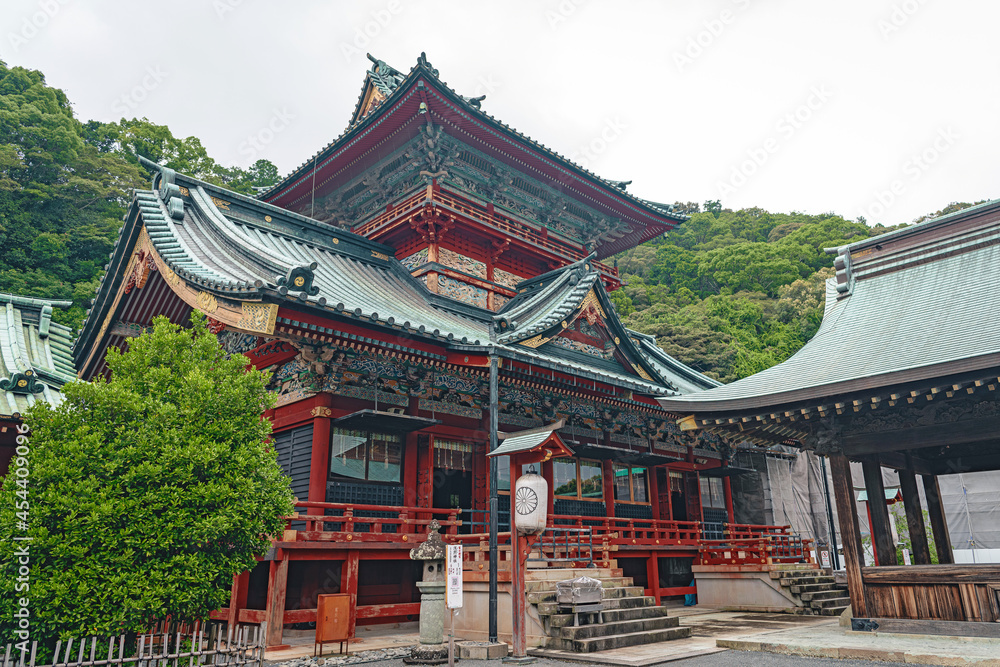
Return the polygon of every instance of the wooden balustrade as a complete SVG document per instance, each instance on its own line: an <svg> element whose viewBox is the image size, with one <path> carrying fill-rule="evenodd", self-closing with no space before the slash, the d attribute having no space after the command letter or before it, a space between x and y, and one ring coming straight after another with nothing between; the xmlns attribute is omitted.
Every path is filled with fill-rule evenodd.
<svg viewBox="0 0 1000 667"><path fill-rule="evenodd" d="M521 220L501 212L487 209L476 203L442 189L435 190L429 200L425 188L421 188L396 205L354 228L356 233L369 237L384 229L408 222L410 218L426 207L441 208L442 212L454 212L492 227L507 235L518 237L571 261L577 261L587 256L588 252L580 245L551 235L547 228ZM619 273L617 268L595 260L593 265L614 283L618 285Z"/></svg>
<svg viewBox="0 0 1000 667"><path fill-rule="evenodd" d="M698 565L768 565L782 563L815 563L811 547L813 540L803 539L792 533L790 526L753 525L739 524L724 524L725 539L716 540L700 540L699 545Z"/></svg>
<svg viewBox="0 0 1000 667"><path fill-rule="evenodd" d="M285 518L286 526L281 541L351 542L355 541L368 542L408 543L422 541L432 520L437 520L440 525L442 535L456 535L462 523L458 509L447 509L318 502L299 502L295 505L297 512ZM299 513L300 508L307 513Z"/></svg>
<svg viewBox="0 0 1000 667"><path fill-rule="evenodd" d="M699 564L759 564L812 562L811 540L804 540L793 534L790 526L731 524L724 524L724 540L704 540L702 522L565 515L549 515L550 529L589 529L589 534L552 541L541 546L548 558L592 558L596 561L606 561L619 549L640 549L667 550L680 548L697 549ZM282 538L283 542L335 542L340 549L346 544L379 542L400 547L409 547L424 540L430 520L438 520L444 541L465 545L467 568L472 569L488 561L489 537L486 532L462 533L461 509L450 509L313 502L298 502L296 506L297 513L286 518L286 529ZM503 564L509 557L510 532L499 532L500 559Z"/></svg>

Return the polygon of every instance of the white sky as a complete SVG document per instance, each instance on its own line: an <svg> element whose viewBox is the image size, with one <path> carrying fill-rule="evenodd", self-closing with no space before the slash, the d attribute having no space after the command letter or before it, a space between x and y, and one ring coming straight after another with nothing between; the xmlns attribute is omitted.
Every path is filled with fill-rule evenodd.
<svg viewBox="0 0 1000 667"><path fill-rule="evenodd" d="M760 206L773 211L836 212L892 225L941 208L950 202L1000 197L1000 169L996 157L1000 111L996 26L1000 21L1000 3L983 0L740 0L639 2L584 0L409 2L405 0L349 2L234 0L180 0L164 3L87 0L6 0L0 25L0 60L44 72L49 84L66 90L81 120L143 116L170 127L175 136L197 135L220 163L247 166L257 157L270 158L284 175L343 132L359 93L370 52L406 73L423 50L445 81L464 95L488 93L483 110L610 179L633 180L630 192L659 202L721 200L726 207ZM248 138L271 139L256 150Z"/></svg>

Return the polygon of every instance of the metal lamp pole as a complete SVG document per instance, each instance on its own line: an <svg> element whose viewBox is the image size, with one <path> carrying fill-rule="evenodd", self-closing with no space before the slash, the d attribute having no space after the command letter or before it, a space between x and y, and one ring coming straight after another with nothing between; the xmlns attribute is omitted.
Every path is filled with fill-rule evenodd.
<svg viewBox="0 0 1000 667"><path fill-rule="evenodd" d="M492 455L489 460L489 555L489 615L488 626L489 642L498 643L498 490L499 478L498 457ZM494 451L498 445L498 358L494 348L490 348L489 359L490 430L490 452Z"/></svg>

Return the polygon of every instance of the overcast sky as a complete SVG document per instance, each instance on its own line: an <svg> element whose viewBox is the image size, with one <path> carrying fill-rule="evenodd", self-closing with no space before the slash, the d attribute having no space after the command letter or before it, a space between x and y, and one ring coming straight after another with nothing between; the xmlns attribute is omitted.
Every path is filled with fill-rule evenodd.
<svg viewBox="0 0 1000 667"><path fill-rule="evenodd" d="M745 0L630 2L555 0L487 2L331 2L240 0L145 2L66 0L4 0L0 60L45 72L48 83L68 93L79 119L109 121L137 115L168 126L176 136L197 135L220 163L247 166L259 156L272 160L285 175L343 132L356 101L368 63L367 50L406 73L423 50L446 82L464 95L487 94L483 110L607 178L633 181L630 192L661 202L719 200L728 208L759 206L775 211L834 212L888 224L908 221L951 203L1000 197L998 76L1000 4L983 0L841 0L837 2Z"/></svg>

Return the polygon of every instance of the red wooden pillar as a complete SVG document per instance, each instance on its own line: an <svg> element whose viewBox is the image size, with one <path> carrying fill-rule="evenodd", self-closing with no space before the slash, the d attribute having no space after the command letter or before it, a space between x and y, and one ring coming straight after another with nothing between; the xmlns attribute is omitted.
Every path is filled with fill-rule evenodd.
<svg viewBox="0 0 1000 667"><path fill-rule="evenodd" d="M235 628L239 621L239 611L246 607L246 603L248 591L249 575L249 571L234 576L232 585L230 603L229 607L228 622L230 628Z"/></svg>
<svg viewBox="0 0 1000 667"><path fill-rule="evenodd" d="M433 496L433 455L429 437L425 435L418 436L417 445L417 492L416 507L431 507Z"/></svg>
<svg viewBox="0 0 1000 667"><path fill-rule="evenodd" d="M288 647L282 644L283 626L287 586L288 561L283 552L278 550L276 556L277 560L270 561L265 617L267 622L267 631L266 644L267 648Z"/></svg>
<svg viewBox="0 0 1000 667"><path fill-rule="evenodd" d="M352 595L351 614L349 624L349 636L353 638L355 635L357 615L358 578L359 568L359 551L355 550L349 550L342 566L341 577L341 592Z"/></svg>
<svg viewBox="0 0 1000 667"><path fill-rule="evenodd" d="M604 481L604 500L606 507L606 515L610 518L614 518L615 514L615 508L614 489L615 481L612 461L609 459L602 460L602 474Z"/></svg>
<svg viewBox="0 0 1000 667"><path fill-rule="evenodd" d="M668 520L674 520L674 515L672 507L672 485L669 464L664 467L666 486L666 492L668 511Z"/></svg>
<svg viewBox="0 0 1000 667"><path fill-rule="evenodd" d="M661 604L660 584L659 580L658 555L652 551L647 561L647 589L646 594L654 597L657 605Z"/></svg>
<svg viewBox="0 0 1000 667"><path fill-rule="evenodd" d="M549 492L547 502L547 514L550 516L554 514L554 492L553 469L553 462L551 460L541 463L541 474L548 484Z"/></svg>
<svg viewBox="0 0 1000 667"><path fill-rule="evenodd" d="M723 478L723 484L724 498L726 506L729 523L735 523L735 516L732 493L731 482L731 478L727 476Z"/></svg>
<svg viewBox="0 0 1000 667"><path fill-rule="evenodd" d="M402 478L403 484L403 505L408 508L417 507L418 489L418 433L413 432L406 434L404 443L403 472ZM420 532L412 523L402 528L404 533L413 533ZM408 511L405 516L410 519L416 518L414 514Z"/></svg>
<svg viewBox="0 0 1000 667"><path fill-rule="evenodd" d="M655 521L661 519L659 496L659 486L657 478L658 472L658 467L652 467L647 470L647 476L649 487L648 493L651 504L652 516Z"/></svg>
<svg viewBox="0 0 1000 667"><path fill-rule="evenodd" d="M326 502L327 482L329 475L331 440L331 420L332 412L330 408L325 406L319 406L313 409L313 427L308 498L310 502ZM329 398L324 393L323 398Z"/></svg>

